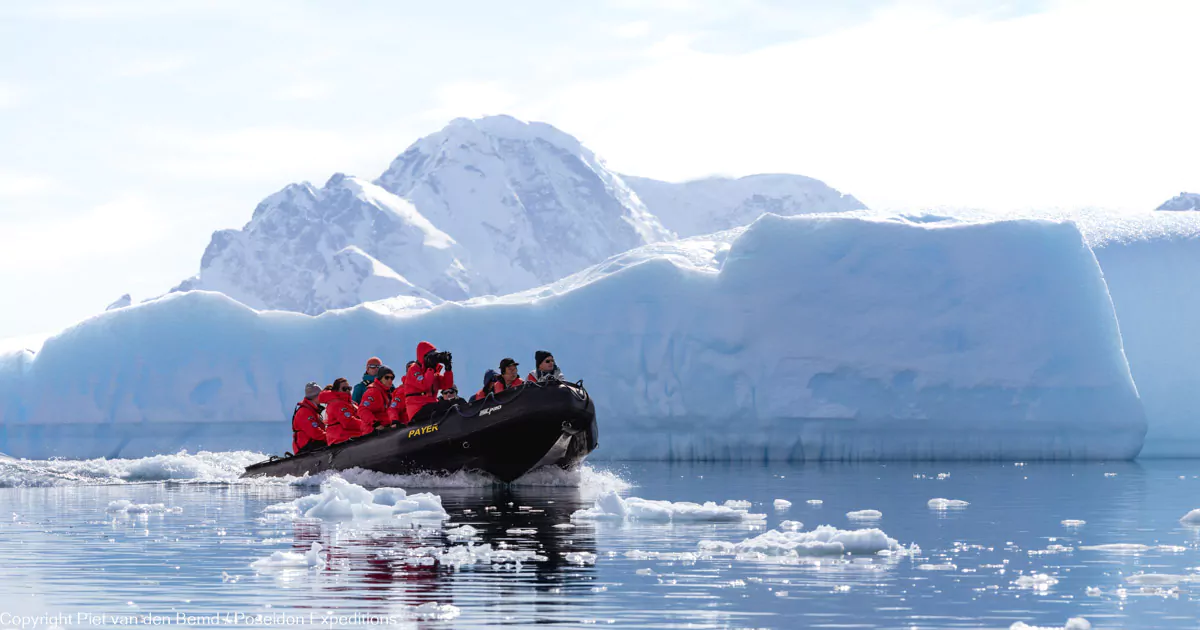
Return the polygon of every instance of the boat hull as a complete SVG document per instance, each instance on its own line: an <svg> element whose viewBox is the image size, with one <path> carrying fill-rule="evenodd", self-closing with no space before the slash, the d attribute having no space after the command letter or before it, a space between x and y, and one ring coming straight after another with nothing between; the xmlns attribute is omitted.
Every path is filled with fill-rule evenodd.
<svg viewBox="0 0 1200 630"><path fill-rule="evenodd" d="M510 482L536 467L552 465L568 468L578 465L599 444L594 405L582 384L556 382L530 383L474 402L457 405L426 422L381 429L367 436L294 456L273 459L248 466L242 477L311 475L326 471L359 468L390 474L407 474L420 471L446 472L476 470L488 473L505 482Z"/></svg>

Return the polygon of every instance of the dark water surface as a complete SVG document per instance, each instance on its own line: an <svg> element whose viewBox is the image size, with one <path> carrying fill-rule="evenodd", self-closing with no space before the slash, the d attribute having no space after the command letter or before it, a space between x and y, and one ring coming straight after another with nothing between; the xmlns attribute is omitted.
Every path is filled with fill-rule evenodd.
<svg viewBox="0 0 1200 630"><path fill-rule="evenodd" d="M0 627L141 627L151 622L189 627L365 627L392 624L434 628L543 625L654 628L1007 628L1015 622L1062 627L1069 617L1086 617L1095 628L1196 628L1199 612L1200 530L1182 524L1179 518L1200 505L1200 461L1153 461L1105 464L934 464L780 465L625 463L597 464L578 486L528 486L504 488L458 477L449 487L408 489L440 495L449 522L279 520L263 514L268 506L320 491L318 487L272 482L128 481L129 475L80 481L78 474L54 487L0 487ZM902 544L920 546L912 557L742 557L700 554L699 540L741 541L776 527L785 519L846 529L877 527ZM695 502L743 499L767 517L764 524L604 522L571 521L570 516L617 483L613 475L629 483L622 496ZM479 562L454 568L411 553L412 548L461 546L444 532L463 523L481 530L475 541L544 557L518 564ZM249 565L278 551L307 552L316 541L324 547L325 566L259 571ZM106 512L110 502L124 499L173 507L175 512L135 515ZM970 501L967 508L935 511L926 504L933 497ZM848 510L880 509L883 518L867 524L846 519ZM1115 543L1143 545L1133 550L1080 548ZM793 502L785 512L773 508L775 498ZM1066 519L1087 521L1079 527L1063 526ZM654 552L695 555L653 557Z"/></svg>

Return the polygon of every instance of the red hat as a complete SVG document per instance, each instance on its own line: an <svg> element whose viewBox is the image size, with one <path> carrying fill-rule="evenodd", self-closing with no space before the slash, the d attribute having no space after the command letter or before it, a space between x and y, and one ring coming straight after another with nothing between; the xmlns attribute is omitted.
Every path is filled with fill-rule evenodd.
<svg viewBox="0 0 1200 630"><path fill-rule="evenodd" d="M370 367L373 366L377 367L382 366L382 362L380 358L376 357L372 357L367 360L366 366Z"/></svg>

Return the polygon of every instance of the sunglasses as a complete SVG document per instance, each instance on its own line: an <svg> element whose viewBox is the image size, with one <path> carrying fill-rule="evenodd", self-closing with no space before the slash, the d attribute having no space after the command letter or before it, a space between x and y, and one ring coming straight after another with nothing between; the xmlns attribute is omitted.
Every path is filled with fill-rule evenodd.
<svg viewBox="0 0 1200 630"><path fill-rule="evenodd" d="M382 377L381 380L385 380L389 381L394 380L394 376L390 375L389 375Z"/></svg>
<svg viewBox="0 0 1200 630"><path fill-rule="evenodd" d="M366 369L370 370L373 369L377 369L382 366L374 365L370 365L366 366Z"/></svg>
<svg viewBox="0 0 1200 630"><path fill-rule="evenodd" d="M339 390L341 392L352 392L352 388L348 387L344 387Z"/></svg>
<svg viewBox="0 0 1200 630"><path fill-rule="evenodd" d="M556 360L552 359L546 359L541 363L546 364L554 364Z"/></svg>

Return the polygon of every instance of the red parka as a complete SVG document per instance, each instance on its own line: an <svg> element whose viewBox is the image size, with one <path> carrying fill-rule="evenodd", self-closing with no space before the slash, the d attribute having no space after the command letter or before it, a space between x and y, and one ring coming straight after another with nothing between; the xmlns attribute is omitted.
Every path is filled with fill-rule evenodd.
<svg viewBox="0 0 1200 630"><path fill-rule="evenodd" d="M424 368L424 358L427 353L436 351L436 347L427 342L423 341L418 344L416 362L410 366L404 379L402 380L407 416L411 420L423 406L437 402L437 393L444 389L448 389L454 387L453 372L448 368L442 373L438 373L443 365L439 364L433 368Z"/></svg>
<svg viewBox="0 0 1200 630"><path fill-rule="evenodd" d="M317 404L312 401L305 399L295 407L292 420L293 438L292 453L298 453L300 449L314 441L325 443L326 433L320 419L320 412Z"/></svg>
<svg viewBox="0 0 1200 630"><path fill-rule="evenodd" d="M401 425L409 424L409 418L407 411L404 394L405 390L404 385L407 376L402 376L400 386L395 389L392 393L392 399L387 409L388 424Z"/></svg>
<svg viewBox="0 0 1200 630"><path fill-rule="evenodd" d="M376 425L385 426L391 423L388 418L387 410L392 401L392 393L384 387L381 380L377 379L366 389L359 407L359 417L365 427L370 427L372 431Z"/></svg>
<svg viewBox="0 0 1200 630"><path fill-rule="evenodd" d="M490 388L493 393L499 393L505 390L520 386L526 382L519 377L515 378L512 384L507 386L502 376L495 380ZM476 393L474 400L485 398L487 392L483 388Z"/></svg>
<svg viewBox="0 0 1200 630"><path fill-rule="evenodd" d="M358 407L352 400L350 392L341 392L329 390L321 392L317 400L326 406L325 412L326 420L326 438L329 445L337 444L370 432L374 427L364 427L358 415Z"/></svg>

